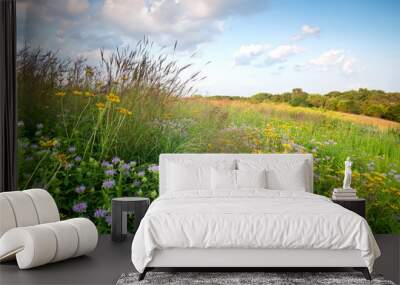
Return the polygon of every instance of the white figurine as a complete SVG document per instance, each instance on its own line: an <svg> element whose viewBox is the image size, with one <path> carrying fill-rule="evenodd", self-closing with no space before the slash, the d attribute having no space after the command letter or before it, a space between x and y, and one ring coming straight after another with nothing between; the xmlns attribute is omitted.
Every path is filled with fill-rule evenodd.
<svg viewBox="0 0 400 285"><path fill-rule="evenodd" d="M350 161L350 157L347 157L346 161L345 162L345 174L343 182L343 188L344 190L348 189L352 189L351 187L351 183L352 169L351 171L352 162Z"/></svg>

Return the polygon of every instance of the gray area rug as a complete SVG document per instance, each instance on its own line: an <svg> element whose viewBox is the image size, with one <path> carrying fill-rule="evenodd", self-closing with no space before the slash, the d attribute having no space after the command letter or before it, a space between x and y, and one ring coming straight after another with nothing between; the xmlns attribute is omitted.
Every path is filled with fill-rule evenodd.
<svg viewBox="0 0 400 285"><path fill-rule="evenodd" d="M138 273L133 273L123 274L117 282L117 285L132 285L141 284L139 285L154 284L160 285L169 284L173 285L196 284L230 285L249 284L261 284L274 285L281 284L286 285L309 284L348 285L352 284L385 285L396 285L391 281L385 280L380 276L373 275L373 281L366 280L360 272L320 272L316 273L310 272L148 272L144 280L138 282Z"/></svg>

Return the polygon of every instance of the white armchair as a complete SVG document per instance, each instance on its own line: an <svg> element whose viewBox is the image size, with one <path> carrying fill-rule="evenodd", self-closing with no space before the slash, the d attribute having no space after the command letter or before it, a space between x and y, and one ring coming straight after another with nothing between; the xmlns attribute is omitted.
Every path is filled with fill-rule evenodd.
<svg viewBox="0 0 400 285"><path fill-rule="evenodd" d="M96 227L89 219L83 218L77 218L61 221L55 201L47 191L40 189L30 189L30 190L7 192L0 193L0 262L16 258L18 265L20 269L26 269L78 256L83 255L95 249L98 241L98 233Z"/></svg>

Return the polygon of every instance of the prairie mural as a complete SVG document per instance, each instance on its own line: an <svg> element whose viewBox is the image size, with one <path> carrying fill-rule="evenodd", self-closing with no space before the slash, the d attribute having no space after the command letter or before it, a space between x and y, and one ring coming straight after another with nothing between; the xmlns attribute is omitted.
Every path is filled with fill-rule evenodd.
<svg viewBox="0 0 400 285"><path fill-rule="evenodd" d="M332 189L342 185L345 158L350 156L353 161L353 185L359 197L367 198L367 219L374 233L400 233L400 93L393 90L397 85L393 83L384 91L377 88L345 88L340 84L334 89L311 89L312 84L321 85L312 78L301 85L294 70L285 75L289 62L288 55L295 56L304 52L301 43L310 37L322 35L319 27L308 25L292 38L290 43L275 47L259 44L241 46L232 56L233 65L220 66L219 57L204 56L213 46L202 42L192 34L199 30L180 26L180 17L167 19L182 30L152 29L146 17L159 21L166 20L152 13L167 3L178 5L173 11L191 19L196 28L209 28L213 38L223 35L224 31L214 31L209 24L201 22L190 8L173 1L161 1L159 5L147 7L151 12L138 12L150 36L144 37L129 29L117 40L111 35L112 47L106 46L110 40L107 33L100 35L86 18L98 16L107 19L112 16L99 9L106 7L114 9L119 6L142 7L142 1L80 1L74 6L58 7L75 1L40 1L41 11L29 1L18 1L19 35L17 64L18 92L19 189L40 187L47 189L55 198L63 218L85 216L94 221L102 233L110 232L111 212L111 198L121 196L144 196L154 200L158 195L158 157L160 153L312 153L314 157L314 188L316 193L330 197ZM295 69L304 69L304 75L315 65L318 75L331 72L341 80L350 80L356 67L352 56L336 51L310 60L307 67L294 65ZM235 9L233 14L216 16L210 12L207 21L227 21L246 7L245 1L233 1L235 5L221 2L223 13ZM262 72L267 80L286 77L281 87L268 89L268 84L263 87L256 77ZM249 19L264 9L262 2L254 1L255 6L240 16ZM241 69L244 78L238 80L230 69ZM46 21L57 24L57 32L43 26ZM132 37L128 45L118 42L130 33ZM90 52L71 52L82 46L90 47ZM77 21L88 24L80 30L75 26ZM259 56L265 56L267 60L258 66ZM46 36L34 28L45 27ZM219 95L227 83L226 94ZM134 20L128 20L127 25L134 25ZM41 18L45 10L48 18Z"/></svg>

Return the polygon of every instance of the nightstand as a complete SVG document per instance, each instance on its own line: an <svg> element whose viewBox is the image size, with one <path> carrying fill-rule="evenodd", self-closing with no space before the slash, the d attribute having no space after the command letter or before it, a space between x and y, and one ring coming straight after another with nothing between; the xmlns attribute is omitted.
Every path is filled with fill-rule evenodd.
<svg viewBox="0 0 400 285"><path fill-rule="evenodd" d="M112 199L112 226L111 230L112 234L112 241L122 241L126 239L127 233L127 213L134 213L135 219L135 231L136 231L150 204L150 199L141 197L121 197Z"/></svg>
<svg viewBox="0 0 400 285"><path fill-rule="evenodd" d="M333 202L342 206L343 207L356 213L364 218L365 218L366 208L366 200L362 198L355 198L357 199L345 200L336 200L332 199Z"/></svg>

